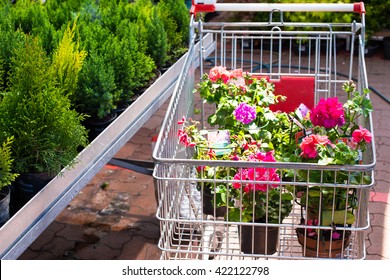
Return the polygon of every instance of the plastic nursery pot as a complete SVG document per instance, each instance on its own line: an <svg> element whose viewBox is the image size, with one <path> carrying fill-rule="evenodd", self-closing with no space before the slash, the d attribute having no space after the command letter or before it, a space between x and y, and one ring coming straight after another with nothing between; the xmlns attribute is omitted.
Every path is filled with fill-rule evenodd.
<svg viewBox="0 0 390 280"><path fill-rule="evenodd" d="M239 229L240 241L241 251L246 254L262 254L271 255L275 253L277 249L279 237L279 227L273 227L255 226L255 224L249 224L247 225L242 225Z"/></svg>
<svg viewBox="0 0 390 280"><path fill-rule="evenodd" d="M0 227L4 225L8 220L10 217L10 210L9 206L10 202L10 188L7 186L0 190Z"/></svg>
<svg viewBox="0 0 390 280"><path fill-rule="evenodd" d="M206 188L204 188L203 195L203 214L207 215L211 215L215 217L224 217L226 213L226 207L220 206L222 207L214 207L214 195L210 193L210 190Z"/></svg>
<svg viewBox="0 0 390 280"><path fill-rule="evenodd" d="M19 176L15 181L13 185L13 188L11 204L11 214L15 214L17 212L30 200L51 181L55 176L55 175L48 173L44 172L42 173L24 173Z"/></svg>
<svg viewBox="0 0 390 280"><path fill-rule="evenodd" d="M383 42L384 53L384 57L386 60L390 60L390 37L384 37Z"/></svg>

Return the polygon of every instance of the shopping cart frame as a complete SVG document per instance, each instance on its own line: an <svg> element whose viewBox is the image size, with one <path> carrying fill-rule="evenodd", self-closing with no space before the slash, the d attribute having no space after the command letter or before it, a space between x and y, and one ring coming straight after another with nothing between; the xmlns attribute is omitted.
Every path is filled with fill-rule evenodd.
<svg viewBox="0 0 390 280"><path fill-rule="evenodd" d="M339 188L352 188L357 191L360 205L356 212L357 220L351 229L352 233L351 241L342 257L348 259L365 259L365 232L369 225L368 201L369 191L375 182L373 171L376 165L375 144L370 145L369 149L365 154L364 164L344 166L323 166L305 163L261 163L226 161L205 161L191 159L191 152L179 144L175 133L178 129L177 122L182 116L193 117L194 108L200 105L202 113L200 119L205 125L205 112L210 109L204 107L204 103L195 100L193 92L196 80L204 75L204 68L221 65L230 69L241 68L248 72L262 76L266 74L271 81L276 81L283 77L305 76L314 78L315 103L321 97L337 96L342 83L354 79L357 83L357 90L362 93L368 86L364 57L364 3L339 5L331 4L322 5L296 4L287 5L253 4L197 4L195 0L192 10L190 40L188 55L167 111L153 154L155 162L154 176L159 197L157 214L161 227L161 236L158 247L162 250L162 259L194 259L255 258L306 259L297 250L295 245L297 241L293 234L300 225L301 214L296 203L288 221L271 225L278 227L280 231L279 251L275 254L243 254L237 250L237 236L231 233L232 228L237 233L237 228L245 224L241 222L230 222L212 215L203 215L195 198L199 196L196 185L210 180L196 178L193 174L194 167L203 165L213 167L261 167L294 170L320 171L321 172L343 170L347 172L361 172L372 178L370 183L357 185L317 183L320 187ZM283 12L288 11L313 11L354 12L361 14L361 23L354 22L342 24L322 23L292 23L283 21ZM205 23L200 20L196 21L196 13L233 10L238 11L265 11L270 13L270 22L230 23ZM337 35L349 37L348 74L341 75L337 68L336 53L339 52L335 43ZM313 49L309 48L308 54L304 55L299 46L297 55L292 52L292 41L297 39L302 44L303 37L313 43ZM254 57L250 55L249 65L243 55L249 50L251 55L260 40L259 59L256 64ZM283 50L281 42L287 42L289 49L287 53L289 60L286 67L283 63ZM372 121L371 116L363 121L365 126L372 131ZM272 21L272 15L275 11L281 14L279 21ZM291 30L290 27L300 28L311 27L315 31L299 30ZM307 182L292 182L293 187L307 185ZM215 179L210 182L229 184L233 182ZM271 41L269 49L262 48L265 40ZM298 66L292 64L293 59L298 59ZM195 42L199 39L200 46L195 49ZM270 223L256 226L270 227ZM357 60L354 55L356 47L358 55ZM356 38L359 42L357 46L353 43ZM274 40L281 43L273 45ZM200 202L204 198L200 194ZM314 55L315 61L310 61ZM281 181L280 185L288 183Z"/></svg>

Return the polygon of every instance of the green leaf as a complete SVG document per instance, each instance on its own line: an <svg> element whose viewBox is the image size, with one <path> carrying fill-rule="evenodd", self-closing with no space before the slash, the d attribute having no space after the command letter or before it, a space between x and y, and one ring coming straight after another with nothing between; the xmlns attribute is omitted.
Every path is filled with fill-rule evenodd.
<svg viewBox="0 0 390 280"><path fill-rule="evenodd" d="M318 162L319 165L328 165L333 163L333 158L322 158L324 159L320 159Z"/></svg>
<svg viewBox="0 0 390 280"><path fill-rule="evenodd" d="M322 211L322 220L321 224L324 226L337 225L342 225L346 224L350 225L354 223L355 219L355 216L350 211L342 210L337 210L333 212L331 211ZM333 218L332 220L332 216L333 214Z"/></svg>

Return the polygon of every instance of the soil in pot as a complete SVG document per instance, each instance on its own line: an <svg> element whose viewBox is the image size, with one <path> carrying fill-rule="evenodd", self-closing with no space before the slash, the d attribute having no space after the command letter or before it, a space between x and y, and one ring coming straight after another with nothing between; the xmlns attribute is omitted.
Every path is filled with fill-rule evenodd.
<svg viewBox="0 0 390 280"><path fill-rule="evenodd" d="M325 258L343 258L345 249L347 248L350 240L350 233L348 230L346 233L344 239L334 240L325 240L327 239L317 241L317 239L304 234L304 229L298 229L296 230L298 238L298 241L302 247L302 252L304 257Z"/></svg>
<svg viewBox="0 0 390 280"><path fill-rule="evenodd" d="M5 187L0 190L0 227L4 225L8 220L10 217L10 206L9 208L10 202L10 189L9 187Z"/></svg>
<svg viewBox="0 0 390 280"><path fill-rule="evenodd" d="M240 243L242 253L251 254L262 254L271 255L275 253L277 249L279 237L279 227L271 227L255 226L250 224L248 225L243 225L239 227Z"/></svg>

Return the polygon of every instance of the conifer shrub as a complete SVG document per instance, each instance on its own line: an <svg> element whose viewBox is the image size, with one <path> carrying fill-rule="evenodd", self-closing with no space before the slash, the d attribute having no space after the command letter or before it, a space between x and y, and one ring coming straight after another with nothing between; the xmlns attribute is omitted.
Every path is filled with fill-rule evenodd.
<svg viewBox="0 0 390 280"><path fill-rule="evenodd" d="M83 2L86 0L46 0L44 6L46 9L47 14L50 22L53 26L55 30L60 30L67 26L77 15Z"/></svg>
<svg viewBox="0 0 390 280"><path fill-rule="evenodd" d="M134 3L134 8L137 12L137 18L136 22L138 26L138 36L141 40L146 48L146 53L152 57L158 67L161 68L165 64L168 59L168 54L169 50L168 39L164 24L158 14L157 6L153 5L150 0L139 0Z"/></svg>
<svg viewBox="0 0 390 280"><path fill-rule="evenodd" d="M14 172L12 168L13 161L14 161L12 153L11 146L13 141L13 137L11 137L4 140L6 141L0 144L0 190L5 187L10 186L11 184L16 178L19 174L15 173Z"/></svg>
<svg viewBox="0 0 390 280"><path fill-rule="evenodd" d="M103 119L111 114L115 108L115 104L119 98L120 92L115 82L115 72L113 64L108 58L113 50L108 47L115 37L108 29L102 26L100 20L96 20L95 16L96 14L94 9L92 18L89 14L81 14L79 20L78 28L80 44L81 49L85 50L87 54L83 68L81 69L75 94L72 98L72 102L78 111L88 115L88 117L98 119Z"/></svg>
<svg viewBox="0 0 390 280"><path fill-rule="evenodd" d="M96 119L103 119L110 115L115 108L115 102L119 99L119 94L115 82L115 73L112 65L107 64L103 56L93 52L86 59L83 67L80 73L77 90L75 96L74 103L78 111L88 115L88 117Z"/></svg>
<svg viewBox="0 0 390 280"><path fill-rule="evenodd" d="M71 29L69 24L65 31L62 39L57 48L54 52L51 65L51 69L59 88L62 92L72 100L73 95L74 95L77 88L78 78L79 73L82 68L84 60L87 54L84 50L79 50L79 44L74 39L74 34L76 26L75 21Z"/></svg>
<svg viewBox="0 0 390 280"><path fill-rule="evenodd" d="M15 30L20 29L23 33L27 34L32 35L38 38L41 44L48 55L50 55L55 48L58 43L58 40L55 28L50 22L46 11L45 6L41 1L19 0L9 9L10 13L9 15Z"/></svg>
<svg viewBox="0 0 390 280"><path fill-rule="evenodd" d="M184 54L187 49L189 37L189 28L190 18L188 9L186 5L183 0L178 1L176 0L160 0L157 5L158 15L163 23L165 31L167 34L167 39L169 43L168 54L169 59L171 63Z"/></svg>
<svg viewBox="0 0 390 280"><path fill-rule="evenodd" d="M73 164L80 148L87 146L87 133L85 128L80 124L84 117L72 109L70 101L57 86L53 72L49 70L51 66L50 61L35 36L26 35L26 42L23 47L16 50L11 66L11 74L9 78L9 90L4 94L0 104L0 142L4 142L8 137L15 137L12 146L12 152L15 158L14 165L14 170L19 173L28 173L45 172L53 174L59 173L63 167Z"/></svg>

